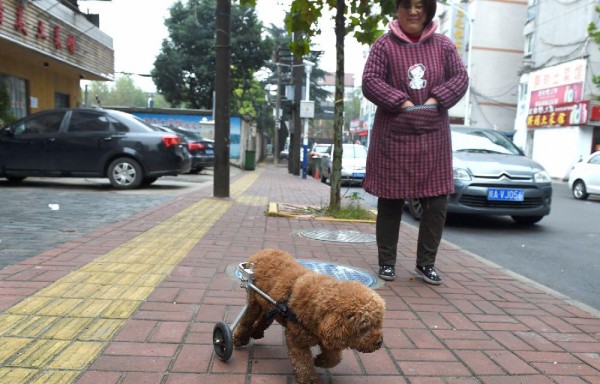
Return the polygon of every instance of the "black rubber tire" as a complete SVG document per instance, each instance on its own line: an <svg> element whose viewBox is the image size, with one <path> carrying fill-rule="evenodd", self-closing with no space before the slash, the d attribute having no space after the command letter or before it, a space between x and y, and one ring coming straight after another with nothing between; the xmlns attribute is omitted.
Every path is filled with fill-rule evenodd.
<svg viewBox="0 0 600 384"><path fill-rule="evenodd" d="M231 357L233 350L233 344L232 333L227 323L221 321L216 323L213 330L213 343L214 351L218 358L222 361L227 361Z"/></svg>
<svg viewBox="0 0 600 384"><path fill-rule="evenodd" d="M419 220L421 219L422 214L423 210L419 199L410 199L406 202L408 202L408 206L409 212L414 219Z"/></svg>
<svg viewBox="0 0 600 384"><path fill-rule="evenodd" d="M589 195L586 188L585 184L582 180L579 180L575 181L572 188L572 192L575 199L581 200L585 200L587 199Z"/></svg>
<svg viewBox="0 0 600 384"><path fill-rule="evenodd" d="M107 172L108 179L114 188L124 190L138 188L142 183L144 179L144 176L142 168L136 160L126 157L114 159L109 166Z"/></svg>

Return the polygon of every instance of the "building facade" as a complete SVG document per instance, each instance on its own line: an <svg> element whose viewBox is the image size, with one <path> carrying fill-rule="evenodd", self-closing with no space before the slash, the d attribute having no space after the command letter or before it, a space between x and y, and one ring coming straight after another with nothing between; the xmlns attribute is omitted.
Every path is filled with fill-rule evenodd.
<svg viewBox="0 0 600 384"><path fill-rule="evenodd" d="M590 23L600 24L599 13L594 9L600 4L599 0L587 1L547 1L529 0L528 15L523 34L525 38L522 72L519 89L518 112L515 121L515 143L525 150L526 154L543 165L554 179L567 179L572 165L594 150L600 150L600 119L596 117L598 107L593 104L600 94L598 87L592 80L600 71L600 49L588 33Z"/></svg>
<svg viewBox="0 0 600 384"><path fill-rule="evenodd" d="M438 31L450 37L459 51L470 77L469 89L463 98L450 112L451 122L496 129L505 132L512 132L516 114L519 79L523 55L523 29L527 14L527 1L470 0L472 1L456 2L439 6L438 15L440 27Z"/></svg>
<svg viewBox="0 0 600 384"><path fill-rule="evenodd" d="M460 54L469 74L470 81L468 90L463 99L449 111L451 123L491 128L512 134L517 110L517 99L519 84L519 74L522 68L524 36L522 31L527 17L527 0L508 1L486 0L472 0L461 2L450 2L446 5L439 4L436 20L439 24L438 31L452 39ZM365 99L361 105L361 123L371 128L376 107Z"/></svg>
<svg viewBox="0 0 600 384"><path fill-rule="evenodd" d="M76 107L82 105L80 85L80 80L112 80L114 73L114 55L112 38L100 31L98 27L98 15L84 15L78 9L76 0L0 0L0 92L6 92L10 100L10 113L13 118L19 118L41 110L62 107Z"/></svg>

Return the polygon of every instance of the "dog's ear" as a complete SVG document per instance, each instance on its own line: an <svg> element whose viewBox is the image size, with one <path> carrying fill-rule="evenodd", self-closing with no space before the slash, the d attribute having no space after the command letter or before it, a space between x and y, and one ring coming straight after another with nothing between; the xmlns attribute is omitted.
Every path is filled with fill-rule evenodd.
<svg viewBox="0 0 600 384"><path fill-rule="evenodd" d="M322 345L327 349L341 350L346 348L350 340L352 329L350 326L351 321L346 318L342 318L339 313L334 312L329 314L320 322L319 329L320 337ZM348 316L352 316L351 314L347 314Z"/></svg>

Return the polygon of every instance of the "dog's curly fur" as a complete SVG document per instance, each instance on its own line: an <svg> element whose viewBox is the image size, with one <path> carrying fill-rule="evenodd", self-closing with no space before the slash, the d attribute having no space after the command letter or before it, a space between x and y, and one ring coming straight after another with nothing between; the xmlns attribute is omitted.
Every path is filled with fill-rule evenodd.
<svg viewBox="0 0 600 384"><path fill-rule="evenodd" d="M367 353L376 351L382 344L382 328L385 309L384 300L373 290L357 282L339 281L329 276L316 273L302 266L287 252L275 249L265 249L253 255L248 260L254 267L254 285L278 303L286 303L294 316L286 316L279 311L274 317L285 329L285 337L292 366L298 383L303 384L321 383L314 366L326 368L334 367L342 361L342 350L348 348ZM234 345L238 347L248 344L250 339L260 339L273 320L273 316L268 316L275 306L252 289L248 289L249 302L245 312L234 331L233 338ZM320 346L320 353L313 358L310 348L316 345Z"/></svg>

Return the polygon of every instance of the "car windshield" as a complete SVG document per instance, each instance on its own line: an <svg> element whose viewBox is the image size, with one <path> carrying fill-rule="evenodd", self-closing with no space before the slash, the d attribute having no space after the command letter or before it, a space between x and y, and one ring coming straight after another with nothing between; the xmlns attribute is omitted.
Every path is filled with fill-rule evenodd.
<svg viewBox="0 0 600 384"><path fill-rule="evenodd" d="M313 150L314 152L321 153L326 153L330 146L328 145L316 145Z"/></svg>
<svg viewBox="0 0 600 384"><path fill-rule="evenodd" d="M366 160L367 155L367 151L365 147L361 145L355 145L352 144L348 145L344 145L343 148L343 154L342 158L365 158Z"/></svg>
<svg viewBox="0 0 600 384"><path fill-rule="evenodd" d="M463 127L457 128L452 127L452 147L454 152L487 153L491 153L515 155L521 155L520 150L505 136L499 132L488 129Z"/></svg>

